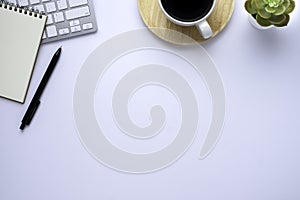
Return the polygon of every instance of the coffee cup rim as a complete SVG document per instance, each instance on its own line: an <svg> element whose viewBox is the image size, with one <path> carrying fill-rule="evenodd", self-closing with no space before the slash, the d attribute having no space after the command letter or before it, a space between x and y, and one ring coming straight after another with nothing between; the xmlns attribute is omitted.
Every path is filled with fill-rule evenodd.
<svg viewBox="0 0 300 200"><path fill-rule="evenodd" d="M217 0L213 0L213 4L211 8L207 14L203 17L202 18L195 21L189 22L183 21L179 21L181 20L176 19L169 15L162 5L161 0L158 0L159 4L160 7L164 14L168 19L176 24L183 26L193 26L207 19L213 10L215 6Z"/></svg>

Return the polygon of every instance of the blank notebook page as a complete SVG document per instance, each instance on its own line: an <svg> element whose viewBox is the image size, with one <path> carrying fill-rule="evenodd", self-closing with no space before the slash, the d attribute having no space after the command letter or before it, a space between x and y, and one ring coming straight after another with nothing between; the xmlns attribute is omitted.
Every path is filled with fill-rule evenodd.
<svg viewBox="0 0 300 200"><path fill-rule="evenodd" d="M32 13L23 9L7 5L1 2L0 13L0 84L0 96L22 103L24 103L29 84L36 59L47 17L38 13Z"/></svg>

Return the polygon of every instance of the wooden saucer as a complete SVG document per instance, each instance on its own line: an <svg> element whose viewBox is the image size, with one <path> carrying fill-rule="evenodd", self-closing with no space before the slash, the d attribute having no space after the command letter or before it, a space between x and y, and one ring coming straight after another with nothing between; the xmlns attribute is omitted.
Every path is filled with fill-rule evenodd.
<svg viewBox="0 0 300 200"><path fill-rule="evenodd" d="M234 8L235 0L217 0L215 7L211 14L207 20L211 27L213 32L213 36L209 39L205 39L201 36L199 32L195 26L189 27L185 27L177 25L169 21L165 16L161 10L159 6L158 0L138 0L138 4L141 17L148 28L156 35L162 39L169 42L182 45L186 45L191 44L191 40L187 40L178 38L176 40L172 39L171 40L170 31L163 31L170 29L185 34L193 39L198 42L204 42L216 36L220 32L222 31L229 21L232 15ZM159 29L163 30L161 31L154 31L150 28Z"/></svg>

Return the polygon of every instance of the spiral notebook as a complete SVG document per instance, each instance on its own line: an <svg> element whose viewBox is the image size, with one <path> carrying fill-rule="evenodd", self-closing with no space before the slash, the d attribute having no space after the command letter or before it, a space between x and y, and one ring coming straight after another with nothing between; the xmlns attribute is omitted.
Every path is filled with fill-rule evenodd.
<svg viewBox="0 0 300 200"><path fill-rule="evenodd" d="M20 7L0 0L0 96L22 103L24 103L31 77L34 67L46 21L47 16L37 11L30 10L24 7Z"/></svg>

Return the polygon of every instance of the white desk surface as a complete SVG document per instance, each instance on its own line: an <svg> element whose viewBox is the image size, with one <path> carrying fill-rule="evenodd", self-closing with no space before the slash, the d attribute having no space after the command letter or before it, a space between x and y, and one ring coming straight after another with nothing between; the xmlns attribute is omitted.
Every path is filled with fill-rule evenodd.
<svg viewBox="0 0 300 200"><path fill-rule="evenodd" d="M176 162L167 168L154 173L135 175L115 171L97 162L83 147L76 131L72 108L74 85L81 66L89 54L100 44L115 35L145 26L139 15L136 0L121 1L117 0L105 1L94 1L99 30L97 33L81 37L43 45L41 46L25 105L0 98L0 199L4 200L65 199L75 200L88 199L130 200L171 199L187 199L192 200L207 199L279 200L286 199L292 200L300 199L300 133L300 64L299 60L300 10L298 4L293 14L288 28L260 31L253 28L248 22L243 6L244 1L238 0L231 21L222 33L209 42L203 45L214 61L224 82L227 104L227 115L222 137L211 154L203 160L197 160L199 147L194 145ZM61 44L63 48L62 56L41 99L41 104L31 125L25 128L24 132L19 131L20 122L52 55Z"/></svg>

